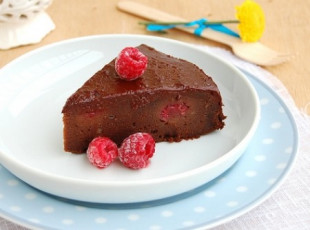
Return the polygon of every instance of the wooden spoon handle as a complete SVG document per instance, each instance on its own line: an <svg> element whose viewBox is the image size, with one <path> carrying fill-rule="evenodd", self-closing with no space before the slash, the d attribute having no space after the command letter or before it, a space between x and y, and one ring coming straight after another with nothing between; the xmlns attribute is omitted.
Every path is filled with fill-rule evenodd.
<svg viewBox="0 0 310 230"><path fill-rule="evenodd" d="M124 0L119 2L118 2L117 6L119 10L136 15L137 16L153 21L172 22L186 22L189 21L185 19L180 17L176 16L170 14L150 7L136 2ZM234 42L238 41L239 39L210 29L206 29L202 31L201 37L202 37L228 45L230 45ZM175 28L192 34L193 34L195 29L196 28L188 27L179 27Z"/></svg>

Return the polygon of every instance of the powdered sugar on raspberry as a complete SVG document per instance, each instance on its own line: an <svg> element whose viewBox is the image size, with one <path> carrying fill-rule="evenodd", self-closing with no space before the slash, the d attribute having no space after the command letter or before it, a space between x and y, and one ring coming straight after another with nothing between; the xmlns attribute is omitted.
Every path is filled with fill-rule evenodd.
<svg viewBox="0 0 310 230"><path fill-rule="evenodd" d="M90 163L98 168L105 168L111 164L118 156L118 150L117 146L113 141L108 138L104 137L98 137L94 139L93 139L89 146L87 150L87 157Z"/></svg>
<svg viewBox="0 0 310 230"><path fill-rule="evenodd" d="M144 72L147 67L148 59L145 55L136 48L134 47L126 47L120 52L115 61L115 69L117 73L120 77L121 78L125 80L134 80L140 77Z"/></svg>
<svg viewBox="0 0 310 230"><path fill-rule="evenodd" d="M139 169L147 167L149 164L149 160L153 155L155 151L155 142L153 138L150 134L146 133L143 133L139 132L141 133L136 133L131 135L124 140L120 148L119 149L119 158L120 160L126 167L134 169Z"/></svg>

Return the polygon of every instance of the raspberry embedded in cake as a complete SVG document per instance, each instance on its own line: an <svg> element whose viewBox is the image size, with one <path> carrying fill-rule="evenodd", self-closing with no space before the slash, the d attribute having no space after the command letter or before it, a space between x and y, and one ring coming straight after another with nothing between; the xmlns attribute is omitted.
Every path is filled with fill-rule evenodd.
<svg viewBox="0 0 310 230"><path fill-rule="evenodd" d="M179 116L184 116L189 108L185 103L178 103L174 104L170 104L166 106L161 110L160 115L160 120L166 122L171 118Z"/></svg>

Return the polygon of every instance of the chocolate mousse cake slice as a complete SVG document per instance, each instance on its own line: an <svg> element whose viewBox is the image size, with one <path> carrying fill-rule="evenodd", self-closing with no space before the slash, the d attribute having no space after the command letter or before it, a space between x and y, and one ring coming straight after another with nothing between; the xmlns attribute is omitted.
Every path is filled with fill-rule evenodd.
<svg viewBox="0 0 310 230"><path fill-rule="evenodd" d="M166 141L171 142L176 142L186 139L192 139L224 127L224 116L222 110L222 99L218 88L214 81L195 65L187 61L173 57L158 51L146 45L141 45L137 47L148 59L147 68L141 77L132 81L121 80L115 70L115 58L91 77L88 81L72 95L68 99L62 111L64 127L63 131L65 151L76 153L84 153L92 139L98 136L107 136L119 145L129 135L138 132L146 132L151 134L156 142Z"/></svg>

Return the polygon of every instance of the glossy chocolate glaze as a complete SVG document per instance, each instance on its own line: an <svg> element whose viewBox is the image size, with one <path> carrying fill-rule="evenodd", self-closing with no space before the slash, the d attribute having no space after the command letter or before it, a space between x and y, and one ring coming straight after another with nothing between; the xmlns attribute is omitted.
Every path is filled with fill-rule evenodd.
<svg viewBox="0 0 310 230"><path fill-rule="evenodd" d="M115 59L113 60L91 78L68 99L62 111L64 113L72 112L77 109L81 112L95 112L93 111L102 108L102 103L104 99L121 95L130 95L136 92L147 92L171 90L184 90L189 89L214 91L219 94L217 86L210 77L205 74L202 70L195 65L185 60L175 58L169 55L157 51L153 48L143 44L137 47L142 53L148 57L148 63L147 68L143 75L138 79L133 81L127 81L120 79L116 72L114 67ZM93 103L91 107L88 107L89 103Z"/></svg>

